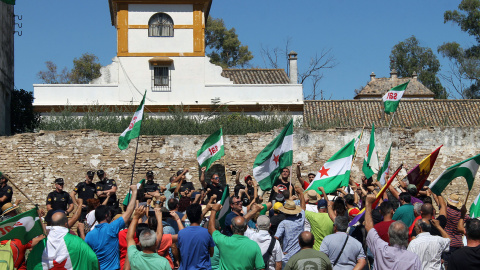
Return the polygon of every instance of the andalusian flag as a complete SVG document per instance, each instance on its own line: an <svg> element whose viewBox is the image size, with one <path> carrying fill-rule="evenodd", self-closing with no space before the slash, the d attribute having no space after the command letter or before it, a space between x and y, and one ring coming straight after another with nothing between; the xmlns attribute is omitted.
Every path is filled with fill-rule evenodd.
<svg viewBox="0 0 480 270"><path fill-rule="evenodd" d="M231 212L231 208L229 204L229 187L230 186L226 185L220 203L222 206L221 210L216 214L216 219L219 220L220 226L221 224L222 230L225 226L225 219L227 215Z"/></svg>
<svg viewBox="0 0 480 270"><path fill-rule="evenodd" d="M417 190L421 190L423 187L433 167L440 150L440 148L444 145L442 145L439 147L424 159L416 166L408 172L407 177L409 181L409 183L415 185L417 188Z"/></svg>
<svg viewBox="0 0 480 270"><path fill-rule="evenodd" d="M211 164L225 155L224 152L224 146L222 128L220 129L208 137L205 141L200 149L197 153L197 160L200 166L200 167L204 167L208 170Z"/></svg>
<svg viewBox="0 0 480 270"><path fill-rule="evenodd" d="M93 250L78 236L70 234L68 228L57 226L52 226L46 240L45 238L33 248L28 257L27 265L27 269L37 270L50 269L65 269L80 270L99 269L97 257Z"/></svg>
<svg viewBox="0 0 480 270"><path fill-rule="evenodd" d="M375 131L374 124L372 124L372 129L370 137L370 141L368 146L363 164L362 170L364 174L367 179L372 177L374 174L378 172L379 168L379 163L377 150L375 146L375 135L374 137Z"/></svg>
<svg viewBox="0 0 480 270"><path fill-rule="evenodd" d="M131 140L138 137L140 133L141 125L143 117L144 105L145 102L146 90L141 103L138 107L128 127L120 136L118 142L118 146L120 150L123 150L127 148Z"/></svg>
<svg viewBox="0 0 480 270"><path fill-rule="evenodd" d="M17 215L4 221L0 223L0 241L6 240L17 239L21 240L22 244L27 244L31 240L39 235L43 234L43 229L38 216L37 212L37 208L33 209Z"/></svg>
<svg viewBox="0 0 480 270"><path fill-rule="evenodd" d="M123 205L128 206L129 203L131 198L132 190L130 189L128 194L126 196L123 202ZM137 190L139 190L141 186L145 183L145 179L143 179L138 182L136 186L137 186Z"/></svg>
<svg viewBox="0 0 480 270"><path fill-rule="evenodd" d="M391 145L386 156L382 167L377 175L377 181L378 181L383 185L381 186L385 185L387 177L388 177L390 163L390 159Z"/></svg>
<svg viewBox="0 0 480 270"><path fill-rule="evenodd" d="M440 195L441 193L447 186L451 181L457 177L463 177L467 180L468 189L471 190L473 185L474 179L479 167L480 161L480 154L473 157L463 161L448 168L434 181L429 185L430 190L437 195Z"/></svg>
<svg viewBox="0 0 480 270"><path fill-rule="evenodd" d="M293 157L293 118L277 137L264 148L257 156L254 162L253 171L254 176L262 190L270 190L280 174L280 169L292 165Z"/></svg>
<svg viewBox="0 0 480 270"><path fill-rule="evenodd" d="M470 208L470 217L473 218L478 218L480 215L480 205L479 203L480 193L476 198L472 204Z"/></svg>
<svg viewBox="0 0 480 270"><path fill-rule="evenodd" d="M348 186L349 182L350 175L350 171L352 166L352 161L355 150L355 138L336 153L324 164L306 190L313 190L320 194L320 191L317 189L321 186L324 187L326 193L330 193L334 192L338 188L344 186Z"/></svg>
<svg viewBox="0 0 480 270"><path fill-rule="evenodd" d="M389 114L396 111L400 101L408 85L409 81L406 82L406 83L396 86L390 89L383 97L384 107L385 113Z"/></svg>

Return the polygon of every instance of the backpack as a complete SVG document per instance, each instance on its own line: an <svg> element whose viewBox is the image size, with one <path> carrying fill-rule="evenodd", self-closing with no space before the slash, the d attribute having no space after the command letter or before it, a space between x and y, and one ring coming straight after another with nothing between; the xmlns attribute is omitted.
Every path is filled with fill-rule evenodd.
<svg viewBox="0 0 480 270"><path fill-rule="evenodd" d="M0 245L0 269L3 270L12 270L14 269L14 265L12 249L11 248L11 240L10 240L4 245Z"/></svg>
<svg viewBox="0 0 480 270"><path fill-rule="evenodd" d="M267 250L265 254L262 255L265 267L264 269L269 269L269 260L272 254L272 252L276 242L276 238L275 237L271 237L271 241Z"/></svg>

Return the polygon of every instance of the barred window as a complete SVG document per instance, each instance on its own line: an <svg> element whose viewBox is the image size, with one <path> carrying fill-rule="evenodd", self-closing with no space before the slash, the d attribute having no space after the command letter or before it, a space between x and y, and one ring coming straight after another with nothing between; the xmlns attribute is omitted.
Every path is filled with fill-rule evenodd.
<svg viewBox="0 0 480 270"><path fill-rule="evenodd" d="M173 22L172 18L168 15L164 13L156 13L150 18L148 23L149 27L149 37L173 37L174 35L173 26Z"/></svg>
<svg viewBox="0 0 480 270"><path fill-rule="evenodd" d="M152 86L152 91L170 91L170 79L169 68L167 67L153 67Z"/></svg>

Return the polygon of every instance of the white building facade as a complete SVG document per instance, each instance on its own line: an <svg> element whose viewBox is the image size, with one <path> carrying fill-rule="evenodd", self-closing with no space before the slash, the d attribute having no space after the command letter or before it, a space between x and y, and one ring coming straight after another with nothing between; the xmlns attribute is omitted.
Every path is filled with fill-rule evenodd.
<svg viewBox="0 0 480 270"><path fill-rule="evenodd" d="M239 70L228 70L231 78L222 75L222 68L211 63L205 53L205 23L213 0L109 0L112 24L117 30L117 54L110 65L101 68L102 75L88 84L34 84L35 107L37 111L47 113L56 108L68 105L77 106L112 105L137 105L146 90L147 94L146 106L150 107L149 111L165 112L169 106L186 105L198 111L208 109L214 100L230 107L235 111L255 112L261 110L261 106L271 106L300 115L303 111L303 87L295 81L291 82L284 70ZM296 67L296 55L290 59L291 65ZM289 77L296 77L296 73Z"/></svg>

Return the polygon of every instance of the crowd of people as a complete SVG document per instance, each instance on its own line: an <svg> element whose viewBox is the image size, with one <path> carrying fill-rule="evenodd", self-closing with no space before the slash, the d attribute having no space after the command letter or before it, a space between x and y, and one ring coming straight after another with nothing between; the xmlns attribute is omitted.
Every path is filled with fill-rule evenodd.
<svg viewBox="0 0 480 270"><path fill-rule="evenodd" d="M15 239L0 242L1 246L11 246L12 269L103 269L260 269L278 270L303 269L480 269L480 220L469 217L459 195L452 194L446 198L434 194L426 187L420 190L400 178L397 185L388 187L388 191L375 203L381 185L371 179L362 178L358 183L352 179L347 187L339 187L335 193L327 194L324 189L306 190L315 175L310 173L305 181L301 173L301 163L296 163L296 180L291 180L289 167L282 169L269 194L262 191L252 176L248 175L241 179L241 171L236 172L235 187L230 190L221 183L219 174L214 173L209 180L205 180L206 168L201 168L199 181L201 186L196 189L193 183L188 181L188 169L179 170L164 187L154 180L154 171L147 171L144 181L129 187L129 193L122 203L117 197L117 183L102 170L87 172L84 181L78 183L70 193L64 190L64 178L55 179L55 190L47 195L45 215L40 213L45 224L45 233L25 244ZM0 174L0 205L3 221L18 214L18 202L12 204L13 190L8 184L9 176ZM352 221L358 215L363 215L354 225ZM0 268L4 258L0 253Z"/></svg>

